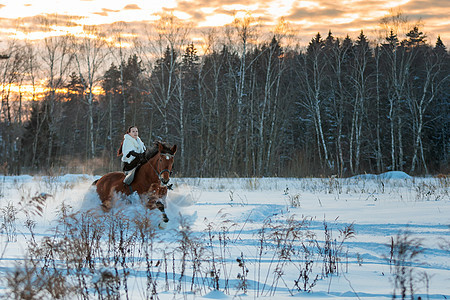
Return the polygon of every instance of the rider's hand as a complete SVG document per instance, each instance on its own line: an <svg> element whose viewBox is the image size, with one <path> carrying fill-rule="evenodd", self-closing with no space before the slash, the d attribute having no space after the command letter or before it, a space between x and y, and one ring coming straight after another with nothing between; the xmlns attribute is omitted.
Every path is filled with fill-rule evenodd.
<svg viewBox="0 0 450 300"><path fill-rule="evenodd" d="M132 155L136 157L140 156L139 155L139 154L132 150L132 151L129 152L126 156L127 158L131 157L129 156Z"/></svg>

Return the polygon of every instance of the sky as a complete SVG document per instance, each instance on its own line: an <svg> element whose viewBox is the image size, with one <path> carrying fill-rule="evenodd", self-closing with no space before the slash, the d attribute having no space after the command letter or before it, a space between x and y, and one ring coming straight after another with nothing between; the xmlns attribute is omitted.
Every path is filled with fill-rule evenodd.
<svg viewBox="0 0 450 300"><path fill-rule="evenodd" d="M157 19L157 14L163 12L172 12L175 16L193 24L195 28L207 28L231 23L236 14L248 12L267 26L274 26L280 17L284 17L296 30L303 43L307 43L318 31L323 36L327 35L330 29L336 37L343 37L348 34L352 37L356 37L362 29L370 37L376 35L375 30L379 27L380 19L389 14L390 10L401 10L412 23L420 20L424 26L422 30L428 37L428 41L434 45L439 34L445 45L450 45L450 0L401 0L397 1L387 0L321 0L317 1L299 0L160 0L61 0L54 1L42 0L1 0L0 5L0 42L6 36L14 35L20 38L25 36L17 28L15 21L20 20L32 26L34 17L45 14L57 14L61 17L68 16L74 17L73 21L79 24L88 25L109 24L119 21L129 22L133 26L138 26L143 22L148 22ZM32 29L25 37L31 39L39 39L43 35Z"/></svg>

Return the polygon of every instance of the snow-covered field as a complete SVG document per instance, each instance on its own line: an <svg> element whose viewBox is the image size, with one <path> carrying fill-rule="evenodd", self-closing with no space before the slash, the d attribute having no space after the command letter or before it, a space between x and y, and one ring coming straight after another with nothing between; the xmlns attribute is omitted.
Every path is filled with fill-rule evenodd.
<svg viewBox="0 0 450 300"><path fill-rule="evenodd" d="M99 200L91 186L94 177L86 175L66 175L58 177L0 176L0 295L28 299L112 299L116 298L127 299L289 299L293 297L323 299L388 299L394 296L410 298L411 293L424 299L450 299L450 178L413 178L402 172L391 172L381 175L365 175L347 179L327 178L227 178L223 179L173 178L174 188L165 200L170 221L165 229L159 229L160 215L157 211L149 211L140 204L137 196L132 196L117 204L111 213L103 213L99 208Z"/></svg>

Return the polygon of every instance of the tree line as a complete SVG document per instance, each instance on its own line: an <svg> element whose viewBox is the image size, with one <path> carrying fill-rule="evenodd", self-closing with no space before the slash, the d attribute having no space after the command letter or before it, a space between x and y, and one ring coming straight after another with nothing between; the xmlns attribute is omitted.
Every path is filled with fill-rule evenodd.
<svg viewBox="0 0 450 300"><path fill-rule="evenodd" d="M275 32L267 41L255 42L253 28L247 19L236 20L233 27L234 40L226 35L220 39L212 31L205 39L201 56L196 45L187 39L188 28L177 23L173 16L166 16L166 20L154 28L150 43L137 42L127 45L120 27L111 33L115 37L113 46L93 27L85 37L58 36L45 38L40 48L16 40L11 44L9 57L0 61L2 106L1 115L0 154L4 173L13 174L50 171L57 169L69 172L92 172L98 174L119 169L119 158L115 155L127 126L137 125L142 139L148 146L156 139L179 145L174 170L181 176L349 176L362 173L379 173L391 170L401 170L413 174L449 173L450 121L450 55L440 37L432 46L418 26L412 26L402 38L392 28L380 41L370 41L362 30L358 38L336 37L330 32L324 37L318 32L304 48L282 45L285 36ZM32 89L32 101L24 101L25 92L19 88L27 83L36 88L44 77L46 90L42 98ZM14 93L11 86L17 86L19 90Z"/></svg>

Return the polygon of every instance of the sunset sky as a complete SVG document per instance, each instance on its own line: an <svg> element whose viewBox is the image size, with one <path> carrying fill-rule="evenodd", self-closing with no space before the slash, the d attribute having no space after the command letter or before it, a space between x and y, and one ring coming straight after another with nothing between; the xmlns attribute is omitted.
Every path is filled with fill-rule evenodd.
<svg viewBox="0 0 450 300"><path fill-rule="evenodd" d="M324 37L331 28L334 36L344 36L348 34L353 37L357 35L362 28L369 37L374 35L381 18L389 14L389 9L400 9L412 23L421 20L424 25L423 32L427 34L429 42L434 45L439 34L447 47L450 43L450 0L402 0L398 1L386 0L321 0L317 1L279 0L160 0L61 0L54 1L38 0L0 0L0 47L6 36L15 36L19 38L23 36L16 28L15 21L20 18L24 23L31 22L32 17L44 14L57 14L62 17L66 15L78 17L75 21L79 24L108 24L118 21L130 22L132 26L139 26L140 23L156 20L156 13L164 11L171 12L179 18L193 23L195 28L207 28L213 26L221 26L231 22L236 12L251 12L252 16L259 19L266 25L273 25L282 16L297 29L302 42L306 43L319 31ZM26 36L30 39L39 39L40 35L39 31L33 29Z"/></svg>

